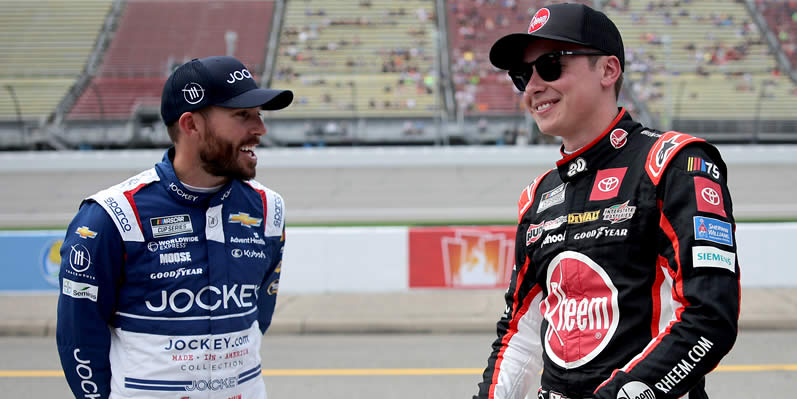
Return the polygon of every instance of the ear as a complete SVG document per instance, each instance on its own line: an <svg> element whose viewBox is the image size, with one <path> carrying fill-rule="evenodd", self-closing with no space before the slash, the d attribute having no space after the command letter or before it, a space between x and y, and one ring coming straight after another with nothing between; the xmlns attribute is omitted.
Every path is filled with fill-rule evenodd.
<svg viewBox="0 0 797 399"><path fill-rule="evenodd" d="M201 114L193 112L184 112L180 117L177 122L180 128L182 134L190 138L194 138L199 137L200 132L204 130L205 121L201 115Z"/></svg>
<svg viewBox="0 0 797 399"><path fill-rule="evenodd" d="M605 60L601 82L601 86L605 88L609 88L613 89L615 82L619 79L622 74L622 69L620 65L619 59L615 56L608 56L604 58Z"/></svg>

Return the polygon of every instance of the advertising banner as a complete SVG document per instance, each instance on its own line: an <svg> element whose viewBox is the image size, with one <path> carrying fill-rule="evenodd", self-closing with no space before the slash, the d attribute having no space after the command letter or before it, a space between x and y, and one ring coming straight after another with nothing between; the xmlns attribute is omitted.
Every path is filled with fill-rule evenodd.
<svg viewBox="0 0 797 399"><path fill-rule="evenodd" d="M36 231L34 232L0 232L0 254L2 254L2 261L0 267L3 277L0 281L0 291L58 291L58 277L61 260L60 251L64 236L64 231Z"/></svg>
<svg viewBox="0 0 797 399"><path fill-rule="evenodd" d="M472 227L427 227L409 228L409 288L471 288L475 289L496 288L507 288L510 279L513 265L515 226L476 226Z"/></svg>

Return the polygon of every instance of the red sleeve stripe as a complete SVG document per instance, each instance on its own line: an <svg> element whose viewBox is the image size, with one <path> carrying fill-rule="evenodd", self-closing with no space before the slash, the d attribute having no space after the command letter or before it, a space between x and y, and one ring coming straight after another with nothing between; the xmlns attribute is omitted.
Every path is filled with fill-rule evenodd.
<svg viewBox="0 0 797 399"><path fill-rule="evenodd" d="M636 356L623 367L622 371L628 373L641 361L647 357L670 332L673 326L681 321L681 315L688 303L683 294L683 279L679 252L680 248L679 242L676 234L671 224L662 211L662 202L660 199L657 204L660 211L660 227L670 241L672 246L677 267L677 271L673 277L668 267L668 273L673 278L672 287L672 297L673 305L680 305L674 311L674 317L663 330L658 333L640 354ZM609 382L615 375L618 370L615 370L611 377L603 382L595 391L596 392Z"/></svg>
<svg viewBox="0 0 797 399"><path fill-rule="evenodd" d="M674 229L664 213L662 209L662 201L658 200L658 207L660 210L660 227L671 242L672 247L677 269L674 279L674 298L686 305L689 305L685 298L683 290L682 267L680 256L680 244L678 238Z"/></svg>
<svg viewBox="0 0 797 399"><path fill-rule="evenodd" d="M679 254L680 246L675 232L671 224L662 211L661 213L660 220L660 226L664 233L669 238L674 252L674 256L677 266L677 270L674 275L672 284L673 288L672 293L672 299L674 304L681 305L674 309L674 317L663 331L658 334L648 345L642 353L630 361L622 370L629 373L639 362L645 358L655 349L665 336L669 334L673 326L681 321L681 314L689 304L684 295L683 288L683 278L681 264ZM659 208L661 211L661 201L659 201Z"/></svg>
<svg viewBox="0 0 797 399"><path fill-rule="evenodd" d="M663 311L662 307L663 305L663 300L661 292L665 279L664 273L662 269L666 263L666 259L660 256L659 255L657 262L656 273L654 283L651 290L652 306L651 329L651 338L656 337L659 332L659 327Z"/></svg>
<svg viewBox="0 0 797 399"><path fill-rule="evenodd" d="M135 193L148 184L149 183L142 183L130 190L124 192L124 195L127 199L136 217L137 222L140 230L143 232L143 227L140 218L138 210L133 197Z"/></svg>
<svg viewBox="0 0 797 399"><path fill-rule="evenodd" d="M259 189L250 183L248 181L247 184L261 196L262 201L264 226L265 226L265 222L267 219L268 210L267 203L267 196L265 191L260 189Z"/></svg>
<svg viewBox="0 0 797 399"><path fill-rule="evenodd" d="M518 217L518 223L520 223L525 212L530 208L534 201L536 190L539 184L553 169L546 172L538 177L522 192L518 205L519 210Z"/></svg>
<svg viewBox="0 0 797 399"><path fill-rule="evenodd" d="M509 345L510 340L518 331L518 324L520 319L526 314L533 299L541 292L541 288L536 284L525 298L521 306L517 309L511 315L509 326L507 331L502 339L502 346L497 356L493 372L493 376L488 398L493 399L495 394L495 389L497 385L504 354ZM526 257L526 261L518 273L515 290L513 294L513 303L518 303L518 295L530 263L530 259Z"/></svg>

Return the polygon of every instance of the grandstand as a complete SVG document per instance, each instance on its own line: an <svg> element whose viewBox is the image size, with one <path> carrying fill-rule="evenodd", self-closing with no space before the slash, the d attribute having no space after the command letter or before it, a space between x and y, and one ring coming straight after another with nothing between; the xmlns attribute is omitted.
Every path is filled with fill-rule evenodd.
<svg viewBox="0 0 797 399"><path fill-rule="evenodd" d="M755 5L762 13L780 46L782 50L789 59L792 65L797 65L797 1L774 1L756 0Z"/></svg>
<svg viewBox="0 0 797 399"><path fill-rule="evenodd" d="M0 125L4 130L21 131L21 138L28 136L30 127L39 125L38 121L50 115L83 71L99 37L113 4L111 0L39 1L28 1L0 0L0 77ZM0 143L7 143L5 137Z"/></svg>
<svg viewBox="0 0 797 399"><path fill-rule="evenodd" d="M458 108L467 115L515 115L525 110L519 108L520 102L520 93L514 89L505 72L497 70L489 63L489 49L496 40L509 32L521 32L528 29L530 16L528 11L538 9L544 2L540 0L526 0L485 3L472 0L452 0L447 2L449 49L452 74Z"/></svg>
<svg viewBox="0 0 797 399"><path fill-rule="evenodd" d="M160 91L170 69L192 58L223 54L237 55L266 86L292 89L297 97L290 108L268 114L268 145L333 145L482 143L509 143L520 137L538 141L533 124L505 73L489 65L488 50L497 38L509 32L525 31L532 12L551 1L535 0L409 0L398 3L385 0L35 0L23 2L0 0L0 140L0 148L29 147L33 141L53 148L165 146L169 140L159 119ZM793 67L797 50L797 7L794 1L738 0L578 0L603 9L617 24L625 39L627 66L621 103L640 119L657 127L677 129L722 142L797 141L797 75Z"/></svg>
<svg viewBox="0 0 797 399"><path fill-rule="evenodd" d="M98 71L66 116L67 121L86 120L129 120L139 107L159 108L162 87L172 68L192 58L199 58L211 55L234 53L251 69L254 75L262 74L273 6L273 2L256 2L247 0L201 1L132 0L127 3L118 23L113 40L105 53ZM224 37L235 31L236 40L233 48L229 48ZM237 33L242 25L246 27L246 32ZM215 18L216 13L223 14L225 18Z"/></svg>
<svg viewBox="0 0 797 399"><path fill-rule="evenodd" d="M379 142L385 137L371 128L360 128L357 119L389 118L395 120L395 139L418 140L425 133L404 128L404 124L430 123L441 113L440 64L438 52L439 31L435 0L410 0L397 3L389 0L315 0L311 1L287 1L275 59L271 86L292 88L297 98L289 109L271 114L270 118L302 121L294 123L295 133L279 137L290 142L314 137L327 142Z"/></svg>
<svg viewBox="0 0 797 399"><path fill-rule="evenodd" d="M286 6L275 66L274 86L293 87L298 96L296 105L283 112L275 113L272 117L285 118L349 117L432 116L438 107L437 27L433 0L411 0L398 3L388 0L316 0L312 1L288 1Z"/></svg>

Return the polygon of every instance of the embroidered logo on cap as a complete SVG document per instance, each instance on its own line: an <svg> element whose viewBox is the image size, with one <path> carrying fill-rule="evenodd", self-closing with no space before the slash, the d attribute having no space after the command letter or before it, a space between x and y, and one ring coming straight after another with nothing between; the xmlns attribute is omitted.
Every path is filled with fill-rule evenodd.
<svg viewBox="0 0 797 399"><path fill-rule="evenodd" d="M204 96L204 88L197 83L192 82L186 85L182 90L185 101L192 105L197 104L203 100Z"/></svg>
<svg viewBox="0 0 797 399"><path fill-rule="evenodd" d="M540 29L546 24L550 16L550 10L546 8L542 8L536 12L531 21L528 31L528 33L533 33Z"/></svg>

